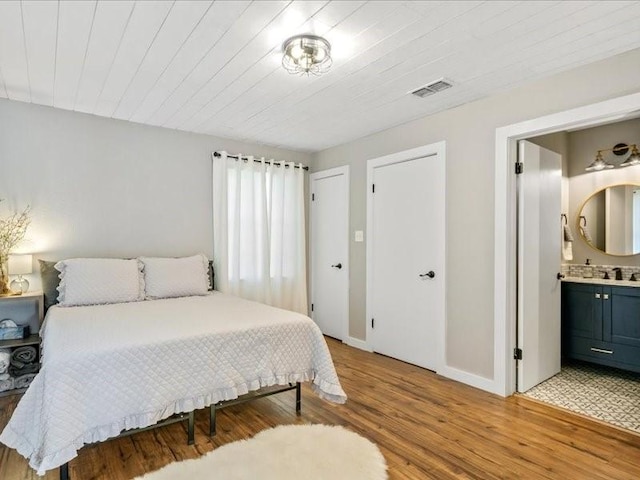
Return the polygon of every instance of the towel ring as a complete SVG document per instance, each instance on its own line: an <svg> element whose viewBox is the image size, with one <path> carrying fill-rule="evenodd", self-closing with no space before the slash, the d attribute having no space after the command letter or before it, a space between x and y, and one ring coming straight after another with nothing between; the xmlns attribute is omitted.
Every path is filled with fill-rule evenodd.
<svg viewBox="0 0 640 480"><path fill-rule="evenodd" d="M580 216L579 219L579 225L585 227L587 226L587 221L585 216ZM584 220L584 224L583 222Z"/></svg>
<svg viewBox="0 0 640 480"><path fill-rule="evenodd" d="M563 225L567 225L568 223L567 215L563 213L561 215L561 220L563 223Z"/></svg>

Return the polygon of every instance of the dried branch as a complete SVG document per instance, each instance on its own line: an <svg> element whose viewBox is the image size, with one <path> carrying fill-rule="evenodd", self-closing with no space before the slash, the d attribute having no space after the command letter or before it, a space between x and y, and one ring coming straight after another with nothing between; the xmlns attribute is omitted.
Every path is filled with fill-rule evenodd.
<svg viewBox="0 0 640 480"><path fill-rule="evenodd" d="M24 239L27 229L31 222L30 215L30 206L28 206L20 213L15 213L5 219L0 219L0 259L4 259L5 261L10 252L18 243Z"/></svg>

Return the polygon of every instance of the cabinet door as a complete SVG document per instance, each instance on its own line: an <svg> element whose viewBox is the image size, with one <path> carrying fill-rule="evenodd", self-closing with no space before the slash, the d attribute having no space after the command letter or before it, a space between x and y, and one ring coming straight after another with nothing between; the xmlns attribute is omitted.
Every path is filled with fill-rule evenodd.
<svg viewBox="0 0 640 480"><path fill-rule="evenodd" d="M610 333L610 341L614 343L640 347L640 288L612 287L609 299L610 305L611 318L609 323Z"/></svg>
<svg viewBox="0 0 640 480"><path fill-rule="evenodd" d="M562 288L562 312L563 336L566 340L570 337L597 338L602 339L602 302L596 299L596 295L601 296L601 291L592 285L573 283L563 283Z"/></svg>

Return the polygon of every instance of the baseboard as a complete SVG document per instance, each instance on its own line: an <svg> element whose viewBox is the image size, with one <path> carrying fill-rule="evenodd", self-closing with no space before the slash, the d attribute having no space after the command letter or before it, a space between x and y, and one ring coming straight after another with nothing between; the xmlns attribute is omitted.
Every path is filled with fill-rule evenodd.
<svg viewBox="0 0 640 480"><path fill-rule="evenodd" d="M369 345L366 341L352 337L348 337L342 342L352 347L369 352L373 352L372 348Z"/></svg>
<svg viewBox="0 0 640 480"><path fill-rule="evenodd" d="M500 391L499 387L494 380L449 366L445 366L437 371L438 374L445 377L471 386L504 397L504 392ZM369 352L373 352L372 348L366 341L352 337L348 337L342 342L352 347Z"/></svg>
<svg viewBox="0 0 640 480"><path fill-rule="evenodd" d="M444 366L436 372L442 376L471 386L504 397L504 392L500 391L499 387L494 380L448 366Z"/></svg>

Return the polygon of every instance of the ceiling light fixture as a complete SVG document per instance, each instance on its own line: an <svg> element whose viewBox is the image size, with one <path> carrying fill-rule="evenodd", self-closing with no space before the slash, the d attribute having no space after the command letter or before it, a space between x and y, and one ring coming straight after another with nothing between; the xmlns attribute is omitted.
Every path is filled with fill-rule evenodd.
<svg viewBox="0 0 640 480"><path fill-rule="evenodd" d="M602 152L612 151L616 156L621 156L627 154L631 148L631 155L623 162L618 167L627 167L636 165L640 165L640 153L636 144L629 145L622 143L620 143L609 149L602 149L597 151L596 159L584 170L589 171L597 171L614 168L614 166L603 159Z"/></svg>
<svg viewBox="0 0 640 480"><path fill-rule="evenodd" d="M310 75L308 74L319 75L327 72L331 66L332 62L331 55L331 44L325 39L316 35L306 34L291 37L283 43L282 48L284 53L282 61L283 67L291 74Z"/></svg>

